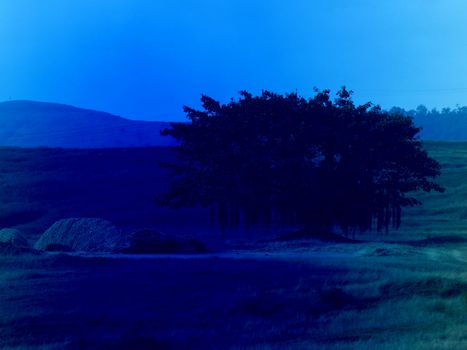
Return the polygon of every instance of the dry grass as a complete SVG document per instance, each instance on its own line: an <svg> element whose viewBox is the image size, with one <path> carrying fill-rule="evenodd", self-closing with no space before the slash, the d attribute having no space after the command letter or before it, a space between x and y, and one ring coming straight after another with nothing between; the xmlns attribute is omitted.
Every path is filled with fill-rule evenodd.
<svg viewBox="0 0 467 350"><path fill-rule="evenodd" d="M5 349L188 349L243 349L254 350L281 349L467 349L467 241L467 185L463 182L467 176L467 143L427 143L428 151L442 163L444 171L441 181L447 190L444 194L420 194L425 205L408 210L401 232L388 235L367 235L376 243L340 244L318 244L314 242L283 242L251 244L249 253L240 251L236 257L185 259L166 258L139 260L71 257L58 255L31 255L0 257L0 348ZM35 175L28 190L21 190L27 179L18 176L12 187L4 183L0 191L14 198L11 213L21 211L22 198L30 198L23 211L28 215L45 208L48 219L65 209L52 207L59 202L41 189L40 173ZM18 161L8 160L11 169L3 175L11 179L21 171L19 164L26 161L17 155ZM70 162L48 151L39 156L59 166ZM110 216L125 212L123 207L113 214L110 208L96 202L94 209ZM84 183L93 186L101 180L101 175L94 177L89 173L81 172ZM79 211L82 204L65 201L67 209ZM122 180L115 179L105 191L114 191ZM29 216L31 229L43 221ZM123 220L149 215L130 213ZM72 194L79 189L62 183ZM190 213L182 213L180 218L190 218ZM85 153L76 155L82 161ZM67 171L54 169L64 175Z"/></svg>
<svg viewBox="0 0 467 350"><path fill-rule="evenodd" d="M410 254L401 254L404 245L388 245L388 251L398 254L372 255L364 243L327 246L307 254L294 248L279 251L272 249L258 260L240 252L237 258L174 259L166 258L139 260L71 257L42 255L20 260L16 257L3 258L0 267L2 271L0 347L42 349L53 349L58 343L65 349L86 348L109 348L176 349L180 348L201 349L419 349L464 349L467 345L467 274L464 270L467 245L445 245L437 248L404 246ZM340 258L319 253L339 250L342 254Z"/></svg>

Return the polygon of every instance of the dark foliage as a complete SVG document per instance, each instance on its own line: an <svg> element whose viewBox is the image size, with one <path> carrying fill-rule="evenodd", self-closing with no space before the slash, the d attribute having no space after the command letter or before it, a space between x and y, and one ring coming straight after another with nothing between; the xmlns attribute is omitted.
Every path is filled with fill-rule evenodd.
<svg viewBox="0 0 467 350"><path fill-rule="evenodd" d="M208 96L202 96L202 111L184 107L190 123L172 123L170 129L165 129L161 134L173 136L181 143L176 147L178 162L166 165L174 170L174 180L170 191L162 200L164 204L176 207L201 205L212 208L221 224L234 226L242 222L247 224L272 222L299 223L310 229L328 230L337 225L341 226L345 231L357 229L366 230L375 226L379 230L400 226L401 207L421 204L410 193L414 191L444 190L433 180L440 174L440 165L427 155L417 137L420 128L415 127L410 117L395 113L389 114L370 104L356 106L350 97L352 93L344 87L339 91L335 100L331 100L329 90L317 91L313 98L307 100L295 93L280 95L265 90L259 97L242 90L239 99L223 105Z"/></svg>

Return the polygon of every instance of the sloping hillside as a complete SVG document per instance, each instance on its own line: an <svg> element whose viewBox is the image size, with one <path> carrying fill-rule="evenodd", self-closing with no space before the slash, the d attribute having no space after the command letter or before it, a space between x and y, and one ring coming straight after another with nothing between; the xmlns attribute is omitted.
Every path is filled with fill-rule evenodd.
<svg viewBox="0 0 467 350"><path fill-rule="evenodd" d="M55 221L67 217L99 217L110 221L121 227L154 228L170 234L210 234L222 239L217 227L212 225L209 210L194 208L173 209L157 206L155 198L169 190L170 174L159 164L174 161L174 153L168 148L159 147L147 148L83 149L25 149L0 147L0 228L15 227L29 235L39 235ZM400 231L393 231L388 235L372 232L358 238L376 240L414 240L431 236L467 235L467 143L439 142L426 142L425 147L429 154L441 163L443 173L438 182L447 190L443 193L420 193L416 196L424 205L404 209L404 215ZM260 228L249 228L248 239L259 238ZM273 228L267 227L263 232L268 236Z"/></svg>
<svg viewBox="0 0 467 350"><path fill-rule="evenodd" d="M91 148L118 147L167 146L173 143L172 139L160 136L160 130L168 126L165 122L136 121L126 119L106 113L59 104L29 101L9 101L0 103L0 146L35 147Z"/></svg>

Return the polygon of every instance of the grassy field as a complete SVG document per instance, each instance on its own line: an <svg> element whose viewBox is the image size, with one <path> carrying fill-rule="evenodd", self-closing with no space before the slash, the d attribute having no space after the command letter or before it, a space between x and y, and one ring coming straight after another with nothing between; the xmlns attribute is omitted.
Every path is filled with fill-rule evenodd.
<svg viewBox="0 0 467 350"><path fill-rule="evenodd" d="M9 148L0 148L0 227L16 227L26 234L32 242L57 220L70 217L96 217L109 220L128 232L137 229L155 229L166 233L196 236L212 241L225 241L218 227L212 225L209 211L201 208L178 209L174 210L156 205L156 198L168 190L169 182L168 170L160 166L160 163L173 160L174 156L168 148L156 147L151 148L87 149L57 149L39 148L31 149ZM241 235L249 239L253 236L264 233L266 229L258 227L248 233L233 231L227 234L231 238ZM275 232L282 232L279 227Z"/></svg>
<svg viewBox="0 0 467 350"><path fill-rule="evenodd" d="M447 189L444 193L421 193L416 196L423 202L423 205L406 210L401 231L399 235L407 238L412 237L416 239L421 236L458 235L467 235L467 143L463 142L426 142L425 148L433 158L437 159L441 163L442 169L442 174L438 181Z"/></svg>
<svg viewBox="0 0 467 350"><path fill-rule="evenodd" d="M155 206L155 197L166 191L168 186L168 178L167 171L159 166L159 162L167 161L173 158L167 148L99 149L83 150L38 148L34 149L2 148L0 154L0 227L17 227L33 240L58 219L69 217L98 217L106 219L125 229L144 228L154 228L171 233L181 232L196 233L209 229L209 213L203 210L186 210L176 211Z"/></svg>
<svg viewBox="0 0 467 350"><path fill-rule="evenodd" d="M93 150L0 148L0 227L17 227L28 235L33 240L58 219L77 216L101 217L129 230L136 228L154 228L172 234L210 235L209 239L219 234L219 230L211 225L208 211L200 209L173 210L156 206L155 197L165 192L168 187L169 177L166 169L161 168L159 163L171 160L173 156L167 148L101 149ZM467 174L467 143L443 142L426 142L426 148L432 156L440 161L443 167L440 182L446 189L445 193L422 193L417 196L424 202L423 206L406 209L401 229L388 235L372 234L363 237L375 240L407 240L436 235L462 235L467 222Z"/></svg>
<svg viewBox="0 0 467 350"><path fill-rule="evenodd" d="M309 245L303 242L298 246L276 246L254 253L238 252L237 257L159 258L147 259L117 258L90 258L64 256L0 257L0 348L7 349L356 349L465 349L467 345L467 274L465 270L467 245L414 247L405 245L365 244L325 246Z"/></svg>
<svg viewBox="0 0 467 350"><path fill-rule="evenodd" d="M410 209L406 212L401 230L387 235L374 233L360 236L373 241L335 244L310 241L287 242L256 240L263 237L250 235L250 245L200 256L121 257L117 258L49 255L0 256L0 349L253 349L467 349L467 245L465 232L467 195L467 143L427 143L426 148L444 167L440 182L447 188L444 194L422 194L423 206ZM128 229L138 226L164 227L167 232L199 234L206 240L222 237L213 228L209 234L208 212L187 210L179 213L152 206L152 197L166 187L166 176L157 165L157 159L170 157L166 149L81 151L6 149L0 152L1 166L2 226L18 226L32 240L50 223L63 216L93 215L107 218Z"/></svg>

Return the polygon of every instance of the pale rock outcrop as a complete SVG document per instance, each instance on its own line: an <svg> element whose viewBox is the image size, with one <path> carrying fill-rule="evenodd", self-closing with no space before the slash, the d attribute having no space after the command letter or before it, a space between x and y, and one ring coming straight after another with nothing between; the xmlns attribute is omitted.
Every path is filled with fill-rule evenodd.
<svg viewBox="0 0 467 350"><path fill-rule="evenodd" d="M5 255L11 255L23 253L32 251L32 250L26 238L22 234L19 230L10 228L5 228L0 230L0 253Z"/></svg>
<svg viewBox="0 0 467 350"><path fill-rule="evenodd" d="M125 235L116 227L111 222L97 218L68 218L57 221L48 229L44 233L36 243L35 248L39 250L48 251L77 251L100 252L111 252L123 249L127 245Z"/></svg>
<svg viewBox="0 0 467 350"><path fill-rule="evenodd" d="M71 251L96 252L131 253L162 254L170 254L183 253L188 254L205 252L205 246L197 240L183 237L177 237L165 234L152 230L140 230L129 234L125 234L111 223L103 219L91 218L69 218L57 221L47 230L44 233L36 243L35 248L42 251L58 251L62 252Z"/></svg>

